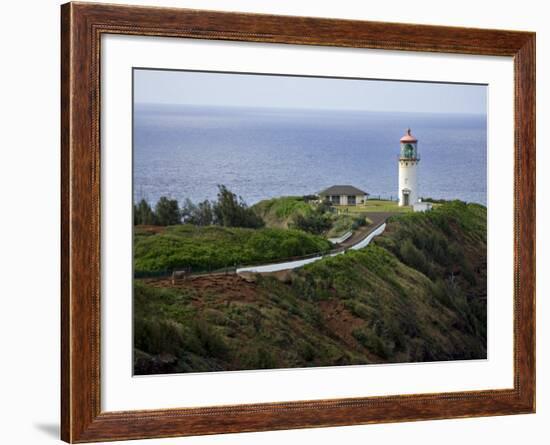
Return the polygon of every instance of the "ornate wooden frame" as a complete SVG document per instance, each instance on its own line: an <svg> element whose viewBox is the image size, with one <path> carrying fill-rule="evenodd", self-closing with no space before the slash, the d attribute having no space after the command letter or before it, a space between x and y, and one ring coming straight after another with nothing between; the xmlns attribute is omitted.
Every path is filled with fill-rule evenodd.
<svg viewBox="0 0 550 445"><path fill-rule="evenodd" d="M62 195L61 288L62 309L61 318L61 437L68 443L283 429L526 413L535 412L535 33L296 17L82 3L68 3L61 7L61 101ZM100 140L99 113L101 35L106 33L282 43L506 56L514 57L515 83L515 124L514 359L514 389L342 399L198 408L119 412L102 412L100 406Z"/></svg>

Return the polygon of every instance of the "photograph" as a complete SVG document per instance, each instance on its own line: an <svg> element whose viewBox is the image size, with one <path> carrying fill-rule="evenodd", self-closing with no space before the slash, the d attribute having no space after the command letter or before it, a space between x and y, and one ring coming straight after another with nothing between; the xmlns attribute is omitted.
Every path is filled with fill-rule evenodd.
<svg viewBox="0 0 550 445"><path fill-rule="evenodd" d="M475 84L254 73L173 70L134 67L132 77L133 203L133 259L133 375L144 375L476 360L487 360L487 84Z"/></svg>
<svg viewBox="0 0 550 445"><path fill-rule="evenodd" d="M16 225L40 223L41 230L5 231L14 246L13 265L26 279L15 280L10 300L23 302L20 310L9 310L10 333L20 332L30 299L18 297L22 283L34 283L37 309L23 352L41 351L45 362L58 353L60 360L45 374L29 370L22 387L34 381L33 402L44 391L52 393L34 430L55 432L67 444L205 436L280 442L280 435L312 434L324 427L316 443L355 442L346 431L375 435L386 444L410 439L414 427L423 442L438 443L452 437L461 443L498 431L500 442L516 441L523 428L496 426L521 424L535 431L548 423L537 412L537 340L536 264L541 259L536 227L536 82L537 50L544 30L539 7L518 21L517 8L467 7L445 17L434 3L412 7L400 0L402 7L377 4L378 9L334 5L324 10L274 2L255 9L244 6L115 4L82 1L65 3L46 21L46 10L36 16L56 27L42 39L31 38L22 69L4 71L24 80L26 91L40 85L28 107L15 87L14 110L25 118L15 130L17 143L6 143L35 180L8 189L7 196L34 216L12 211ZM43 57L60 68L50 88L30 79ZM58 235L43 223L31 202L47 207ZM22 268L36 252L46 252L39 268ZM44 299L45 278L50 278L58 303ZM60 147L57 158L44 148L48 133ZM35 332L50 333L59 340L52 348L36 344L48 338ZM27 440L28 425L15 424L14 435ZM34 147L42 162L29 162L29 147ZM47 251L41 243L53 244L59 261ZM49 189L42 176L58 176ZM21 172L8 162L10 173L21 179ZM47 40L59 57L48 57ZM60 204L52 203L52 186Z"/></svg>

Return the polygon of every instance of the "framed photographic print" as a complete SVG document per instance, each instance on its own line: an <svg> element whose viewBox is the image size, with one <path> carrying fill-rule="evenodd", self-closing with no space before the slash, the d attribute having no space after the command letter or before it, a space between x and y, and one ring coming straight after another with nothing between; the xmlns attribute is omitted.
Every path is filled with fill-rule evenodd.
<svg viewBox="0 0 550 445"><path fill-rule="evenodd" d="M70 443L525 413L535 411L535 37L534 33L146 7L69 3L62 6L62 439Z"/></svg>

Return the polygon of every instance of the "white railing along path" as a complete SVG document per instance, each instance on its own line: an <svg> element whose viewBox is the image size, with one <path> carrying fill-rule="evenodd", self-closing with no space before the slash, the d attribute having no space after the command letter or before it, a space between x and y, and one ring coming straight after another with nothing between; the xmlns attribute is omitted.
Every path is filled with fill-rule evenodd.
<svg viewBox="0 0 550 445"><path fill-rule="evenodd" d="M345 253L346 249L341 251L324 255L321 254L315 257L304 259L264 265L248 266L236 269L237 273L245 272L260 273L267 273L298 268L315 262L326 257L331 257ZM373 238L384 232L387 223L383 223L373 231L366 237L357 243L348 248L350 249L355 250L364 248L371 242Z"/></svg>

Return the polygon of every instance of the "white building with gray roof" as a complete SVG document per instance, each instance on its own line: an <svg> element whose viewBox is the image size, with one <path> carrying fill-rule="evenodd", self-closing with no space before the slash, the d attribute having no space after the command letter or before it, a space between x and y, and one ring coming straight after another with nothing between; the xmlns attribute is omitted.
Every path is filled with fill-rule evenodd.
<svg viewBox="0 0 550 445"><path fill-rule="evenodd" d="M320 192L319 195L323 201L329 201L332 205L339 206L363 205L368 198L369 193L350 185L334 185Z"/></svg>

